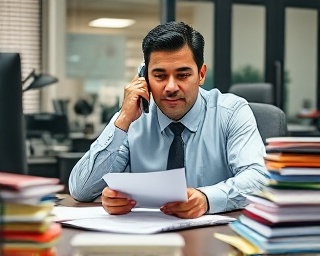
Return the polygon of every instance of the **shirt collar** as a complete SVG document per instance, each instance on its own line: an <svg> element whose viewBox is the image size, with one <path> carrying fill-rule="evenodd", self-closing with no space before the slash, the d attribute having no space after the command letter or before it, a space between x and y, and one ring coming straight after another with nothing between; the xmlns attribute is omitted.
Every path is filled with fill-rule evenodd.
<svg viewBox="0 0 320 256"><path fill-rule="evenodd" d="M180 122L192 132L196 132L198 128L201 119L204 114L204 107L203 100L201 96L200 92L198 92L197 100L193 106L185 116L180 120L178 121ZM173 120L164 115L161 110L157 107L157 114L159 122L161 133Z"/></svg>

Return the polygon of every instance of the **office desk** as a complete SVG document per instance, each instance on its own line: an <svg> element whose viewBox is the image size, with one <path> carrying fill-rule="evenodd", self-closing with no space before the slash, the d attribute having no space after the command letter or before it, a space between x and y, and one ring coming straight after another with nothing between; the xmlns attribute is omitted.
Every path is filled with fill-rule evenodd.
<svg viewBox="0 0 320 256"><path fill-rule="evenodd" d="M227 225L220 225L218 226L214 226L198 228L191 229L179 231L176 232L183 236L186 245L183 249L183 256L224 256L230 255L232 248L227 244L213 237L213 233L218 232L226 234L235 234ZM68 256L72 255L72 249L70 245L70 241L75 234L82 232L86 232L78 229L68 228L64 227L60 240L57 246L58 256ZM87 206L101 205L101 202L89 203L79 203L74 200L69 196L65 196L67 197L61 201L61 205L68 206L74 206L78 207ZM235 211L227 214L228 216L237 217L240 215L240 211Z"/></svg>

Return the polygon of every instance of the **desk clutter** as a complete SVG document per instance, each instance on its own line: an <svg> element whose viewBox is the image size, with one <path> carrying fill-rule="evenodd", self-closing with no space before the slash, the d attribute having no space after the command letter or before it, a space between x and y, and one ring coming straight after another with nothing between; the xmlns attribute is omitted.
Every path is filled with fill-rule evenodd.
<svg viewBox="0 0 320 256"><path fill-rule="evenodd" d="M266 254L271 255L282 254L319 255L320 251L320 137L280 137L267 139L265 162L269 173L268 183L261 193L247 197L250 203L242 212L242 214L236 221L229 224L232 230L236 232L239 236L232 236L215 233L215 237L232 245L247 255Z"/></svg>
<svg viewBox="0 0 320 256"><path fill-rule="evenodd" d="M2 256L11 256L15 255L32 256L52 256L56 255L55 246L61 234L61 225L54 222L54 216L50 215L54 205L53 196L50 196L63 189L63 185L59 185L59 179L53 178L48 178L9 173L4 172L0 172L0 231L1 235L0 244L0 251Z"/></svg>

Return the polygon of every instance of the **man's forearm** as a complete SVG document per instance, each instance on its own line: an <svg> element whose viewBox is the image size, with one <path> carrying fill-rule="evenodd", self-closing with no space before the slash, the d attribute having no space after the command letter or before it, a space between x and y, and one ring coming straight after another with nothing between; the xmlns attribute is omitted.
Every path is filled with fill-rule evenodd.
<svg viewBox="0 0 320 256"><path fill-rule="evenodd" d="M210 208L208 213L210 214L228 211L238 209L244 208L248 203L246 199L245 194L251 194L261 190L266 183L267 177L262 168L255 169L253 168L244 171L233 177L214 185L205 187L197 188L207 195Z"/></svg>
<svg viewBox="0 0 320 256"><path fill-rule="evenodd" d="M102 178L107 172L120 172L125 170L128 162L128 151L127 147L123 145L126 137L126 133L118 129L111 123L105 129L96 141L90 146L90 150L80 159L71 172L69 180L69 189L72 196L79 201L92 201L99 195L106 184Z"/></svg>
<svg viewBox="0 0 320 256"><path fill-rule="evenodd" d="M89 202L94 200L101 192L105 184L101 178L103 175L103 173L100 173L93 170L94 166L90 167L89 163L90 161L90 151L88 151L78 162L73 169L70 175L69 180L69 190L72 197L79 201L85 201Z"/></svg>
<svg viewBox="0 0 320 256"><path fill-rule="evenodd" d="M106 173L113 172L119 172L124 171L127 165L127 158L123 156L116 151L111 152L105 149L95 155L91 155L89 150L75 166L72 171L70 175L69 182L69 187L70 193L76 200L83 201L92 201L100 195L104 187L108 186L103 179L103 177Z"/></svg>

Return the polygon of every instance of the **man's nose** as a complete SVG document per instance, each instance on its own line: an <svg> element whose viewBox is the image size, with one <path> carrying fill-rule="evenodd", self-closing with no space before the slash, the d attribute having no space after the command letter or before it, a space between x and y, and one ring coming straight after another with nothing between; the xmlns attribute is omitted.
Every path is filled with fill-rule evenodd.
<svg viewBox="0 0 320 256"><path fill-rule="evenodd" d="M178 89L177 83L176 82L174 78L175 77L169 77L168 81L166 85L166 91L171 91L169 92L175 91L179 90Z"/></svg>

